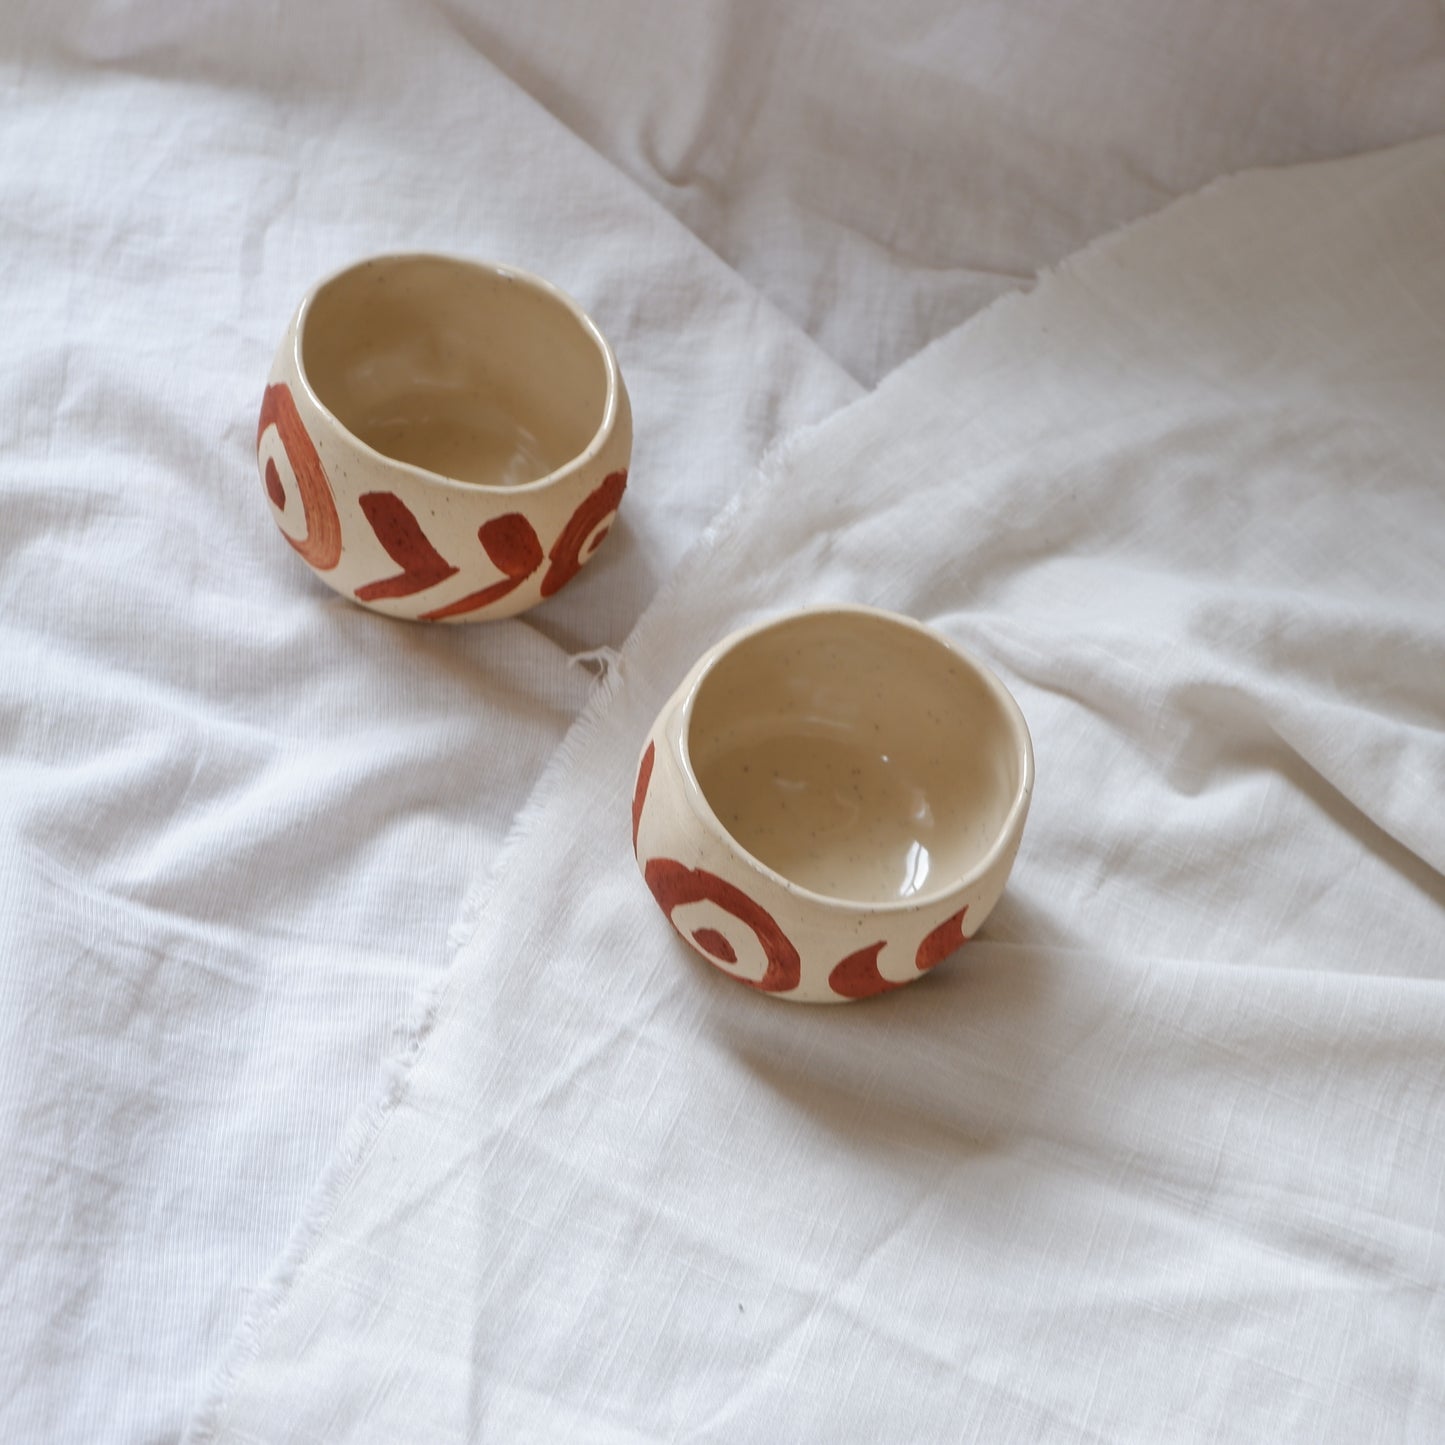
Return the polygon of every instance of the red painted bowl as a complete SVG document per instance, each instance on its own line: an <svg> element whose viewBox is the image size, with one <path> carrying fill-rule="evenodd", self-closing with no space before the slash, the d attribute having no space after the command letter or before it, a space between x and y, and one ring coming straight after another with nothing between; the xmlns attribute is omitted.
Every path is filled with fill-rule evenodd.
<svg viewBox="0 0 1445 1445"><path fill-rule="evenodd" d="M643 750L633 804L634 845L639 867L656 902L685 942L730 976L775 998L840 1003L894 990L924 976L975 933L1001 895L1019 847L1033 787L1034 767L1030 734L1015 699L990 669L940 634L904 617L860 607L833 607L794 614L736 633L703 655L658 717Z"/></svg>
<svg viewBox="0 0 1445 1445"><path fill-rule="evenodd" d="M614 354L599 330L574 302L547 282L518 270L421 253L361 261L318 285L300 304L277 353L263 400L257 432L258 465L271 513L283 536L320 579L350 600L393 616L432 621L466 621L506 617L539 603L572 581L607 535L626 487L632 437L630 403Z"/></svg>

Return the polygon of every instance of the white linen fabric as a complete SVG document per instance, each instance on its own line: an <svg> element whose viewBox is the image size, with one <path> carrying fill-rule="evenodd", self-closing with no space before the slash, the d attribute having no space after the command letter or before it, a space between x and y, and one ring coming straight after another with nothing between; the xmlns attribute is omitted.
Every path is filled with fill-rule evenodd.
<svg viewBox="0 0 1445 1445"><path fill-rule="evenodd" d="M1109 240L930 348L866 399L788 443L652 606L526 810L485 907L386 1094L327 1178L286 1263L256 1304L193 1441L538 1440L1436 1440L1445 1426L1445 878L1445 488L1445 411L1445 138L1358 159L1231 179ZM1039 767L1034 810L1010 891L977 940L923 983L869 1004L817 1010L764 999L710 969L670 934L636 874L626 841L634 765L646 724L704 643L769 611L830 598L860 600L920 615L988 658L1016 690L1034 732Z"/></svg>
<svg viewBox="0 0 1445 1445"><path fill-rule="evenodd" d="M405 4L368 6L365 45L333 12L160 5L0 14L7 68L0 216L4 260L0 672L0 1095L0 1440L177 1440L218 1356L394 1043L416 990L447 963L449 928L595 681L573 658L621 642L652 592L777 431L823 416L860 389L689 233L464 46L439 18ZM268 518L253 455L260 391L291 310L314 281L358 255L405 248L442 250L524 263L575 293L613 341L633 396L637 435L629 497L616 533L573 587L516 624L431 630L385 621L346 603L307 573Z"/></svg>
<svg viewBox="0 0 1445 1445"><path fill-rule="evenodd" d="M1097 236L1235 169L1327 158L1392 144L1445 128L1445 17L1437 4L1360 4L1353 0L1219 0L1194 5L1145 0L1054 0L1038 7L993 0L948 5L937 0L836 0L814 5L758 0L705 0L645 6L645 32L622 9L580 0L508 7L439 0L459 31L790 315L853 375L870 385L933 339Z"/></svg>
<svg viewBox="0 0 1445 1445"><path fill-rule="evenodd" d="M407 1028L408 1011L490 895L493 865L533 784L655 591L778 435L830 414L915 348L1099 232L1225 170L1370 148L1445 128L1445 16L1429 1L1274 0L1267 6L1065 2L1043 19L1004 5L817 6L714 0L683 6L319 3L300 6L15 0L0 10L0 824L0 1440L174 1441L258 1285ZM349 608L310 578L270 526L252 458L258 391L289 310L318 277L368 251L426 247L512 261L548 275L580 298L614 341L637 407L631 492L614 538L574 586L522 620L492 627L423 631Z"/></svg>

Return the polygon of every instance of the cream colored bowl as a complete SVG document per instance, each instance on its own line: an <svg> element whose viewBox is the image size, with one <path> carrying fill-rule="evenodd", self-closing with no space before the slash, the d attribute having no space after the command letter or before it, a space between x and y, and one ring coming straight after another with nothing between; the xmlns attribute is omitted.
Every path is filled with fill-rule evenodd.
<svg viewBox="0 0 1445 1445"><path fill-rule="evenodd" d="M377 257L348 268L319 285L302 301L279 348L264 396L257 432L258 463L269 506L284 537L322 580L349 599L393 616L444 622L511 616L552 595L573 578L606 536L625 490L632 436L629 399L612 350L591 319L551 284L515 269L420 254Z"/></svg>
<svg viewBox="0 0 1445 1445"><path fill-rule="evenodd" d="M1029 731L1011 694L991 671L939 634L905 617L860 607L831 607L792 615L734 634L703 655L660 714L643 751L633 803L633 846L646 884L675 929L698 952L736 979L779 997L814 1003L853 1000L897 988L926 974L974 933L998 900L1018 850L1034 781Z"/></svg>

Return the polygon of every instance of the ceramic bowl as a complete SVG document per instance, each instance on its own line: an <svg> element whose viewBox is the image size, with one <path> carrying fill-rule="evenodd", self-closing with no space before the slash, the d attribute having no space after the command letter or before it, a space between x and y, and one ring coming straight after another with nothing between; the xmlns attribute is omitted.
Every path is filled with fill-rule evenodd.
<svg viewBox="0 0 1445 1445"><path fill-rule="evenodd" d="M944 637L908 618L861 607L833 607L794 614L733 634L701 657L660 714L642 753L633 804L633 846L647 887L680 936L708 960L745 984L780 998L817 1003L854 1000L896 989L925 975L973 934L997 902L1018 850L1034 782L1029 730L1012 695L989 669Z"/></svg>
<svg viewBox="0 0 1445 1445"><path fill-rule="evenodd" d="M257 434L258 466L274 519L287 541L324 582L349 599L392 616L435 621L490 619L512 615L554 594L577 574L607 534L625 489L632 439L629 399L612 350L595 325L574 302L546 281L511 268L421 254L369 258L324 281L300 303L278 351L263 398Z"/></svg>

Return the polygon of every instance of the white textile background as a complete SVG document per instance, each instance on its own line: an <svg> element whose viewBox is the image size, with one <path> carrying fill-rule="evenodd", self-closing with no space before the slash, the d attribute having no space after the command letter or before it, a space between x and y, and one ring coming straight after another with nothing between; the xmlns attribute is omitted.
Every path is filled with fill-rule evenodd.
<svg viewBox="0 0 1445 1445"><path fill-rule="evenodd" d="M254 1308L194 1441L989 1440L1436 1441L1445 1425L1445 827L1445 487L1445 411L1445 138L1364 158L1227 180L1110 240L936 344L868 397L784 447L727 522L685 560L538 790L407 1070L327 1179L285 1264ZM1018 692L1038 749L1035 808L1009 893L964 954L905 992L851 1008L788 1007L731 983L672 937L636 875L626 838L636 751L653 714L706 641L765 612L836 596L923 616L992 661Z"/></svg>
<svg viewBox="0 0 1445 1445"><path fill-rule="evenodd" d="M364 33L314 7L173 6L4 9L0 229L4 278L0 432L0 919L7 963L0 973L0 1440L175 1441L231 1332L394 1043L418 987L447 963L449 928L595 682L573 655L620 643L655 587L776 432L826 414L859 388L683 228L417 6L368 4ZM416 247L508 260L542 272L578 296L613 341L633 395L638 440L622 524L580 582L515 625L438 629L387 622L348 604L310 577L268 518L253 456L260 391L290 311L313 281L358 255Z"/></svg>
<svg viewBox="0 0 1445 1445"><path fill-rule="evenodd" d="M932 339L1098 236L1234 169L1332 158L1445 129L1445 18L1436 4L1318 0L1210 0L1206 5L1139 0L1058 0L1034 6L1007 0L828 0L705 0L629 7L577 0L511 7L439 0L458 30L807 330L850 373L870 386Z"/></svg>
<svg viewBox="0 0 1445 1445"><path fill-rule="evenodd" d="M1095 235L1227 170L1361 150L1445 129L1445 16L1428 1L1272 0L1268 5L1069 1L1041 16L1003 4L616 3L191 3L15 0L0 17L0 1006L0 1439L174 1441L402 1029L417 988L442 975L459 913L484 908L503 839L594 684L578 659L611 653L720 507L744 493L770 440L836 410L921 345ZM637 407L636 465L620 528L576 585L526 618L496 627L418 630L364 615L310 580L268 519L251 454L260 385L289 310L313 280L362 253L417 246L509 260L545 273L580 297L615 343ZM898 554L858 564L860 585L886 589Z"/></svg>

